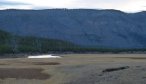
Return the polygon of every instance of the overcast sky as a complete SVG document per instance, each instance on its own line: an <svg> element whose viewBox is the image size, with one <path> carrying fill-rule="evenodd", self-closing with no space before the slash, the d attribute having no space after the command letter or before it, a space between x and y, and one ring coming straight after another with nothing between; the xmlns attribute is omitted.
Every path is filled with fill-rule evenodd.
<svg viewBox="0 0 146 84"><path fill-rule="evenodd" d="M127 12L136 12L146 10L146 0L0 0L0 9L40 9L57 8L70 8L68 9L76 8L80 8L97 9L115 9Z"/></svg>

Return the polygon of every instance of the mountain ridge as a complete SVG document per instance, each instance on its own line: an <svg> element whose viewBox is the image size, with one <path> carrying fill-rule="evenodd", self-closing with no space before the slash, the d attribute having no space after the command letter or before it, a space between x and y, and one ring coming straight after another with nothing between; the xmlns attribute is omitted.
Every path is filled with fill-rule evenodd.
<svg viewBox="0 0 146 84"><path fill-rule="evenodd" d="M84 9L48 9L44 10L0 10L0 29L4 30L11 33L20 35L25 36L29 35L30 36L35 36L39 37L57 39L67 41L74 43L78 45L92 47L97 47L118 48L145 48L146 46L145 42L146 42L146 13L145 11L136 13L126 13L121 11L115 10L104 10Z"/></svg>

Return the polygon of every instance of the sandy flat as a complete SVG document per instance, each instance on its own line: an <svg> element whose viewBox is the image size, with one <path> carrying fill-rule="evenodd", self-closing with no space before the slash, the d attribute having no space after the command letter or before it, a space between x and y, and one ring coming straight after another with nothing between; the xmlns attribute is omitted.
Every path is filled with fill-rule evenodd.
<svg viewBox="0 0 146 84"><path fill-rule="evenodd" d="M56 58L50 59L29 59L25 58L5 59L0 59L0 84L145 84L146 78L146 55L144 54L69 54L65 55L59 55L63 58L59 59L54 59ZM6 74L1 74L4 73Z"/></svg>

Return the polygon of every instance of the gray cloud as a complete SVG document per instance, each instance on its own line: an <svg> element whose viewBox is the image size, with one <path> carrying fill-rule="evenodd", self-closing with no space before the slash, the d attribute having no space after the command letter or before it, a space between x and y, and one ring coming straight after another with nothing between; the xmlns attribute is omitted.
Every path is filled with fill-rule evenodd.
<svg viewBox="0 0 146 84"><path fill-rule="evenodd" d="M33 9L38 9L36 10L43 9L52 9L54 7L42 6L33 6Z"/></svg>
<svg viewBox="0 0 146 84"><path fill-rule="evenodd" d="M5 6L9 5L11 6L20 5L32 5L30 4L17 2L13 2L7 1L2 0L1 2L0 0L0 6L3 6L7 5Z"/></svg>

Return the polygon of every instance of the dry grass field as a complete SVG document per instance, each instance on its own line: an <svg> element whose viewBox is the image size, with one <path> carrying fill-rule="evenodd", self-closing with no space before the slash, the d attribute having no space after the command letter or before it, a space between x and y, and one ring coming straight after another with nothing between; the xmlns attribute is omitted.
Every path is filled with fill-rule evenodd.
<svg viewBox="0 0 146 84"><path fill-rule="evenodd" d="M62 58L54 59L32 59L24 58L0 59L0 84L146 84L146 55L144 54L65 54L67 55L62 55L61 54Z"/></svg>

